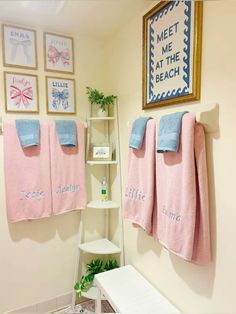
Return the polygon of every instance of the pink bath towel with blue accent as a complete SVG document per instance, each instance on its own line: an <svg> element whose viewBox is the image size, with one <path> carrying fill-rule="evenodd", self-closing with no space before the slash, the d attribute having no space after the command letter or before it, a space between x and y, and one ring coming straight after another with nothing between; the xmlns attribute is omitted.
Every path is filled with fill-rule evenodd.
<svg viewBox="0 0 236 314"><path fill-rule="evenodd" d="M141 148L140 149L128 148L128 165L127 180L123 202L123 217L132 223L137 227L140 227L146 231L146 233L150 235L152 231L152 216L154 204L155 190L155 144L156 122L153 120L149 120L146 125L146 130L145 130Z"/></svg>
<svg viewBox="0 0 236 314"><path fill-rule="evenodd" d="M23 220L28 220L37 219L50 216L52 212L51 187L50 181L49 138L48 125L45 123L40 123L39 142L37 146L25 147L27 148L22 147L17 132L16 126L14 122L5 122L3 128L4 126L3 144L4 142L4 164L7 214L8 219L11 223Z"/></svg>
<svg viewBox="0 0 236 314"><path fill-rule="evenodd" d="M60 144L55 122L50 122L50 145L51 167L52 198L53 208L53 214L59 214L78 209L84 209L87 203L86 196L85 167L85 152L84 131L84 127L83 123L79 122L76 123L77 139L77 146L64 146Z"/></svg>
<svg viewBox="0 0 236 314"><path fill-rule="evenodd" d="M156 153L156 166L157 214L153 223L155 227L154 237L170 251L188 261L203 265L208 264L211 260L209 217L208 185L206 159L205 139L204 130L202 125L195 123L195 114L188 113L183 116L179 152Z"/></svg>

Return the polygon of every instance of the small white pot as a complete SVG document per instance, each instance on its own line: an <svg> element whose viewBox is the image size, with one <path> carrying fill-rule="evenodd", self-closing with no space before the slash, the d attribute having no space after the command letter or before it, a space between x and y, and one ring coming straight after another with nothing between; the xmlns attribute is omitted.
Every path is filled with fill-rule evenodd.
<svg viewBox="0 0 236 314"><path fill-rule="evenodd" d="M100 106L97 110L97 116L100 117L107 117L108 115L108 111L107 107L104 111Z"/></svg>

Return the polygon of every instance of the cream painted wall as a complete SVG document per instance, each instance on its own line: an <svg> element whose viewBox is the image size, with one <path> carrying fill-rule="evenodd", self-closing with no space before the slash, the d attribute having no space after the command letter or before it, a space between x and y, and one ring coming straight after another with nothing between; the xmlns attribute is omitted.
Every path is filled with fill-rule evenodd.
<svg viewBox="0 0 236 314"><path fill-rule="evenodd" d="M235 28L236 5L235 1L204 1L203 53L201 101L181 106L181 109L196 110L208 103L215 102L220 103L220 132L207 136L208 163L210 184L212 245L214 260L210 267L201 267L189 264L169 253L140 230L133 229L128 222L124 224L125 253L126 263L131 263L170 299L186 313L236 313L235 287L236 269L236 253L234 249L236 206L236 201L233 197L234 193L234 179L236 175L236 167L235 163L236 149L234 144L235 120L236 109L234 103L235 94L236 66L234 61L236 46L236 39L232 35ZM16 223L11 225L7 223L5 204L2 145L2 136L0 136L0 200L1 204L0 235L0 313L6 310L38 302L67 292L72 289L79 217L78 213L70 213L37 221ZM75 37L76 90L78 111L77 117L85 119L87 110L84 89L87 84L119 95L119 114L121 137L121 159L123 186L126 180L128 138L125 124L143 113L141 109L142 91L142 14L140 14L108 41L104 51L103 43L84 37ZM43 68L42 30L38 30L39 71L18 70L39 75L40 99L40 120L56 118L46 115L44 79L45 74ZM4 113L3 75L0 75L0 115L5 119L14 119L16 115ZM160 110L163 114L173 109L161 108L148 111L144 114L157 116ZM101 231L90 227L87 234L88 238L93 239ZM94 193L100 177L98 174L88 186ZM14 68L3 68L0 54L0 70L16 71ZM93 213L89 213L87 220L93 220ZM37 117L30 115L19 115L23 117ZM118 198L115 190L113 195Z"/></svg>
<svg viewBox="0 0 236 314"><path fill-rule="evenodd" d="M235 61L236 49L236 40L234 33L236 26L236 1L204 1L202 69L201 101L177 106L149 110L144 114L157 117L158 113L172 112L175 108L192 111L197 111L212 102L219 103L220 107L219 121L220 129L216 134L207 134L207 147L210 195L210 207L213 262L209 267L201 267L188 263L165 250L159 244L140 230L135 229L125 221L124 226L125 261L132 264L182 310L187 313L236 313L235 287L236 273L236 253L235 246L236 230L235 226L236 216L235 180L236 174L236 147L235 143L236 123L235 89L236 83L236 65ZM119 111L121 145L121 162L124 187L126 180L128 139L127 134L127 122L132 120L143 114L141 109L142 103L142 13L121 29L118 34L109 41L106 48L108 66L109 90L119 95Z"/></svg>
<svg viewBox="0 0 236 314"><path fill-rule="evenodd" d="M8 224L6 216L3 163L3 136L0 136L0 189L0 301L0 313L9 310L43 301L71 291L74 283L73 280L77 243L77 239L79 223L79 216L78 212L74 212L30 222L26 221L13 224ZM28 71L23 69L7 68L3 68L2 63L2 57L0 54L0 115L5 120L11 120L16 118L38 118L41 120L48 120L58 118L54 116L46 115L45 85L45 75L50 75L54 76L54 73L44 72L43 64L43 34L42 30L37 30L38 48L38 71ZM69 118L78 118L84 121L88 113L87 99L85 92L85 86L89 86L96 87L100 89L104 89L104 48L102 43L91 38L74 36L75 56L75 75L70 77L74 77L76 81L77 111L77 115ZM39 91L40 115L6 114L4 108L3 75L3 70L33 73L39 75ZM100 232L97 228L90 228L88 232L88 237L93 238ZM65 116L60 116L60 118L68 118ZM90 192L90 185L87 190ZM55 74L55 76L60 76L60 74ZM67 76L62 73L62 77ZM94 186L94 182L89 184ZM91 182L96 181L96 178Z"/></svg>

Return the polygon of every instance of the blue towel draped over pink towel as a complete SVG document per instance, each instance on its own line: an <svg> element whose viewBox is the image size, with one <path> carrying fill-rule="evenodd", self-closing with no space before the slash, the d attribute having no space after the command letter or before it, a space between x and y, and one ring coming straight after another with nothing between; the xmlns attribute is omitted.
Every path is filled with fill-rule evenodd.
<svg viewBox="0 0 236 314"><path fill-rule="evenodd" d="M211 260L209 217L208 183L207 174L205 139L204 130L201 124L195 123L195 114L188 113L183 116L179 151L164 154L156 153L156 173L157 215L153 218L155 221L155 229L153 233L154 237L165 247L170 251L188 261L203 265L208 264Z"/></svg>
<svg viewBox="0 0 236 314"><path fill-rule="evenodd" d="M73 147L62 146L59 141L55 122L51 122L49 127L50 139L50 148L51 170L52 197L53 209L53 214L59 214L70 211L80 209L85 209L87 201L86 196L85 164L85 154L84 131L84 127L83 123L79 122L76 123L76 129L78 145Z"/></svg>
<svg viewBox="0 0 236 314"><path fill-rule="evenodd" d="M206 265L210 263L211 259L211 251L209 217L208 183L206 158L205 137L203 126L195 122L195 115L187 112L183 117L180 132L179 148L177 152L160 153L156 153L156 146L159 129L159 123L153 120L147 122L146 130L142 147L140 150L128 148L128 167L126 188L123 200L123 217L134 225L143 228L147 233L152 236L171 252L187 261L201 265Z"/></svg>
<svg viewBox="0 0 236 314"><path fill-rule="evenodd" d="M159 153L172 152L178 152L180 139L181 127L182 123L182 119L183 115L187 112L178 112L171 114L161 117L159 124L158 138L157 145L157 152Z"/></svg>
<svg viewBox="0 0 236 314"><path fill-rule="evenodd" d="M145 135L146 127L148 120L153 119L150 117L140 117L133 122L132 127L129 143L129 147L132 148L137 149L141 149Z"/></svg>
<svg viewBox="0 0 236 314"><path fill-rule="evenodd" d="M25 119L16 119L15 122L18 136L22 147L28 147L35 146L39 145L39 139L40 125L39 120Z"/></svg>
<svg viewBox="0 0 236 314"><path fill-rule="evenodd" d="M41 123L40 128L40 132L39 145L23 148L18 137L15 123L5 122L4 125L4 134L3 138L4 148L4 166L5 178L6 200L7 214L9 222L16 222L22 220L28 220L37 219L50 216L52 212L51 185L50 174L51 174L49 148L49 140L48 123Z"/></svg>
<svg viewBox="0 0 236 314"><path fill-rule="evenodd" d="M123 217L137 226L143 228L149 235L152 231L152 215L155 199L155 142L156 124L153 119L147 122L146 130L144 135L142 147L138 150L129 147L128 156L128 166L127 181L123 204Z"/></svg>
<svg viewBox="0 0 236 314"><path fill-rule="evenodd" d="M71 120L57 120L55 121L56 125L56 128L57 134L59 141L62 146L71 147L77 146L77 130L75 121Z"/></svg>

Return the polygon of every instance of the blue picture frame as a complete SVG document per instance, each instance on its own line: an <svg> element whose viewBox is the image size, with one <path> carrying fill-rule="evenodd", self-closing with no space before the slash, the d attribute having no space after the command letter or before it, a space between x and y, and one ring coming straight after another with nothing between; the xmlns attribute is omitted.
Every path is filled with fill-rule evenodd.
<svg viewBox="0 0 236 314"><path fill-rule="evenodd" d="M147 13L143 16L143 109L147 109L163 105L167 105L196 100L200 100L201 62L202 21L203 1L182 1L162 1Z"/></svg>

